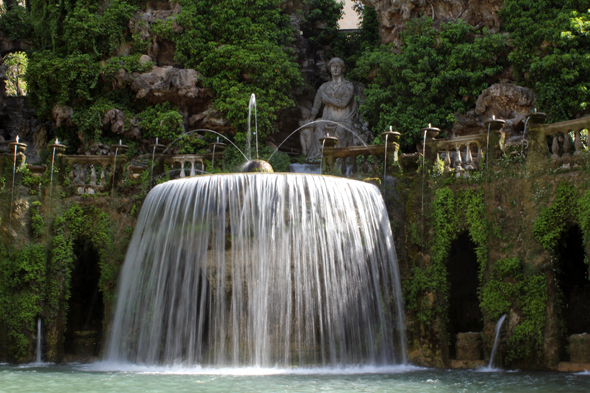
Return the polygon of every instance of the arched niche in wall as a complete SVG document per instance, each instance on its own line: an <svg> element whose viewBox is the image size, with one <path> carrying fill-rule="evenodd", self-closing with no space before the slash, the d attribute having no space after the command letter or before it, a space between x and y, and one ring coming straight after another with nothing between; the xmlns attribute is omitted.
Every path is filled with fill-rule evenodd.
<svg viewBox="0 0 590 393"><path fill-rule="evenodd" d="M557 248L558 263L556 265L557 275L558 296L561 296L561 316L565 335L560 356L562 360L570 360L566 350L567 344L565 337L569 337L574 334L590 333L590 291L589 266L585 260L586 256L584 251L583 236L580 227L573 224L562 236L561 242Z"/></svg>
<svg viewBox="0 0 590 393"><path fill-rule="evenodd" d="M458 236L452 243L447 266L448 281L450 285L448 301L449 318L447 330L450 341L449 356L452 360L457 358L456 343L458 333L473 332L481 332L483 328L483 316L479 305L478 290L480 284L478 274L478 264L475 250L476 246L470 237L467 230Z"/></svg>
<svg viewBox="0 0 590 393"><path fill-rule="evenodd" d="M74 264L71 275L70 284L70 296L68 303L66 329L64 333L64 354L80 357L98 356L101 347L103 336L104 304L99 285L100 275L99 254L92 243L77 239L74 244Z"/></svg>

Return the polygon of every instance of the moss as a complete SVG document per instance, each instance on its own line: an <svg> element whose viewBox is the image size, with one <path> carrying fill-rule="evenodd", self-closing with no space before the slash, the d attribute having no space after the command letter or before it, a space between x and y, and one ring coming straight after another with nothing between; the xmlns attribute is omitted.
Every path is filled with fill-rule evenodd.
<svg viewBox="0 0 590 393"><path fill-rule="evenodd" d="M44 296L46 249L43 244L31 244L10 254L5 248L0 254L0 302L2 306L0 312L0 319L5 321L13 358L20 362L30 357L30 336L34 330L36 319L41 315Z"/></svg>
<svg viewBox="0 0 590 393"><path fill-rule="evenodd" d="M430 261L423 261L412 268L412 278L404 281L404 294L408 310L414 311L419 320L430 325L437 317L446 322L448 304L447 299L449 288L446 265L451 247L451 243L461 231L468 230L470 236L476 247L477 260L480 266L480 282L487 263L489 254L487 245L489 229L489 225L485 217L485 204L482 192L469 189L454 191L448 187L444 187L435 191L434 199L429 210L430 242L429 240ZM437 295L434 303L421 301L423 296ZM412 234L417 229L410 224L410 228Z"/></svg>
<svg viewBox="0 0 590 393"><path fill-rule="evenodd" d="M546 322L546 311L548 295L547 286L547 277L543 274L538 274L526 278L519 284L519 295L518 304L521 308L522 312L522 317L520 322L514 329L508 339L507 348L507 357L505 361L510 362L516 359L533 359L533 354L541 351L544 339L543 333Z"/></svg>
<svg viewBox="0 0 590 393"><path fill-rule="evenodd" d="M481 307L489 320L498 320L503 314L508 313L518 295L519 285L519 281L522 280L522 265L520 259L515 257L499 260L492 266L489 280L483 285L481 293Z"/></svg>
<svg viewBox="0 0 590 393"><path fill-rule="evenodd" d="M558 245L559 240L566 228L568 221L571 221L573 212L574 214L577 203L577 192L571 184L562 181L557 187L555 193L555 198L551 206L542 209L537 220L535 220L533 227L533 233L536 239L545 249L552 250Z"/></svg>

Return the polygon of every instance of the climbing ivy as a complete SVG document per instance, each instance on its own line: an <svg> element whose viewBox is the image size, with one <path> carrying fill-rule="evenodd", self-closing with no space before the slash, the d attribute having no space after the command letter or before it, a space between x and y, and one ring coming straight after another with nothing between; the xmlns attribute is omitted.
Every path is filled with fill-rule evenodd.
<svg viewBox="0 0 590 393"><path fill-rule="evenodd" d="M14 358L21 361L25 359L31 342L30 337L35 328L36 321L43 311L42 304L44 297L46 250L45 245L41 243L27 245L11 254L2 246L0 250L0 300L2 306L0 312L0 319L5 321L8 336L12 345L12 350Z"/></svg>
<svg viewBox="0 0 590 393"><path fill-rule="evenodd" d="M511 258L507 258L496 261L491 268L491 272L488 280L483 286L481 293L481 307L489 320L497 320L504 314L509 312L514 301L518 295L519 287L519 283L522 279L522 265L519 258L515 257Z"/></svg>
<svg viewBox="0 0 590 393"><path fill-rule="evenodd" d="M483 279L483 272L487 265L488 257L487 240L488 242L489 225L485 217L485 206L482 192L471 190L462 190L454 191L447 187L436 189L433 201L429 210L430 218L431 238L429 243L430 255L430 263L413 266L411 279L404 282L404 294L408 309L416 312L418 319L427 323L432 323L436 314L446 320L447 302L449 288L446 265L448 259L452 241L456 238L460 231L467 229L472 240L475 244L477 259L480 266L479 273L481 283ZM426 293L435 293L439 300L433 306L419 299Z"/></svg>
<svg viewBox="0 0 590 393"><path fill-rule="evenodd" d="M546 323L547 289L547 277L543 274L537 274L526 278L520 283L519 287L520 295L518 303L522 310L522 318L519 324L514 329L508 340L508 344L507 363L517 359L530 359L534 352L539 352L542 348L544 337L543 331Z"/></svg>
<svg viewBox="0 0 590 393"><path fill-rule="evenodd" d="M577 199L578 193L572 185L565 182L560 182L556 188L554 201L549 207L542 209L538 217L533 224L533 233L537 241L547 250L554 250L558 244L561 237L566 228L568 223L575 220L574 215L576 212ZM584 226L586 219L584 219Z"/></svg>

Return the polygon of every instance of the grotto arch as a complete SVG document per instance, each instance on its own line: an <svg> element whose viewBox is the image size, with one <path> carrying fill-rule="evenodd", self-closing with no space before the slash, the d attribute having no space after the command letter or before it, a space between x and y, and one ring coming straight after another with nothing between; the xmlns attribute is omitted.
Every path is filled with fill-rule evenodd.
<svg viewBox="0 0 590 393"><path fill-rule="evenodd" d="M449 358L457 360L457 333L474 332L480 333L483 329L483 316L479 304L478 289L480 285L478 271L479 267L476 252L476 246L469 235L468 231L464 231L452 242L447 265L447 277L449 285L448 308L448 318L447 331L450 343L449 350ZM474 348L470 349L481 354L481 339L478 334L479 349Z"/></svg>
<svg viewBox="0 0 590 393"><path fill-rule="evenodd" d="M578 225L571 225L563 234L557 249L556 282L562 302L561 315L565 337L586 333L590 333L590 291L589 266L586 262L587 256L584 249L584 241L582 231ZM565 349L568 344L564 338L560 357L563 361L569 358Z"/></svg>
<svg viewBox="0 0 590 393"><path fill-rule="evenodd" d="M98 251L92 242L81 239L76 239L73 245L74 259L70 281L70 297L68 301L68 306L64 336L64 355L83 356L98 356L101 347L103 336L104 306L103 297L99 285L101 274Z"/></svg>

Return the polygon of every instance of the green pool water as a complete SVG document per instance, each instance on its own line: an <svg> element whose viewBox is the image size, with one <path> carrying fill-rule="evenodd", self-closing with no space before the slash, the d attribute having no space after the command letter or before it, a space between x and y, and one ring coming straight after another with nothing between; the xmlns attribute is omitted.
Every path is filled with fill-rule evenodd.
<svg viewBox="0 0 590 393"><path fill-rule="evenodd" d="M319 392L533 392L590 392L590 373L568 374L541 372L502 371L488 372L430 369L411 367L384 367L304 369L213 368L185 367L149 367L97 363L89 365L54 365L0 366L0 392L123 392L127 393L140 392Z"/></svg>

